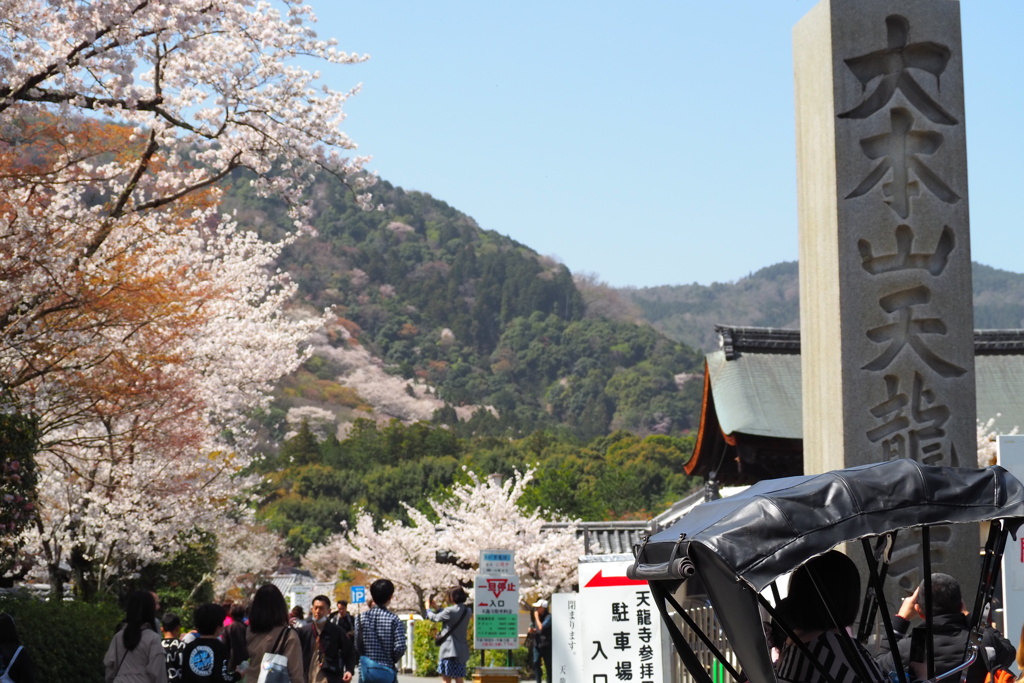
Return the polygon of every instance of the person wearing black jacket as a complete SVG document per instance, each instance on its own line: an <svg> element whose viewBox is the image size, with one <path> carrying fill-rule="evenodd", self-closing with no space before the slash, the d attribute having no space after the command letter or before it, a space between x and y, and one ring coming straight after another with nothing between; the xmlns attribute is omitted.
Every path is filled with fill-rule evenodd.
<svg viewBox="0 0 1024 683"><path fill-rule="evenodd" d="M338 625L328 620L331 602L326 596L320 595L313 598L310 614L312 621L298 630L303 653L303 660L307 683L348 683L352 678L358 659L355 649L350 638Z"/></svg>
<svg viewBox="0 0 1024 683"><path fill-rule="evenodd" d="M229 615L232 621L223 631L222 638L229 648L228 671L235 671L241 663L249 659L249 655L246 643L247 623L246 623L248 612L247 606L241 603L235 603L230 607Z"/></svg>
<svg viewBox="0 0 1024 683"><path fill-rule="evenodd" d="M354 638L355 624L354 618L352 614L348 612L348 602L340 599L337 603L337 610L331 613L328 620L337 625L348 635L350 639Z"/></svg>
<svg viewBox="0 0 1024 683"><path fill-rule="evenodd" d="M931 578L932 596L931 600L935 674L941 674L963 663L969 634L969 623L959 583L951 575L935 572ZM926 677L924 658L918 653L911 659L913 631L921 631L920 637L926 637L924 624L910 630L911 619L916 615L924 620L926 614L922 594L924 582L912 594L904 600L897 614L893 618L893 629L904 668L909 664L916 677ZM986 623L982 629L982 647L986 649L968 670L965 683L983 683L990 667L1008 667L1014 662L1016 648L997 630ZM886 672L895 670L892 655L888 650L887 644L883 643L883 650L877 660Z"/></svg>

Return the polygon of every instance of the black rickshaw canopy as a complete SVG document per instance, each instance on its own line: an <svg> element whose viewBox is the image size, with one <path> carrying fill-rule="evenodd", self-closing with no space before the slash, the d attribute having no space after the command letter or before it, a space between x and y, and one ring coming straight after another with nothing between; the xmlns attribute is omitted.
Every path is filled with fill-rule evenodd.
<svg viewBox="0 0 1024 683"><path fill-rule="evenodd" d="M997 570L1007 532L1015 533L1024 519L1024 484L1000 466L977 469L929 466L905 458L820 474L761 481L737 495L701 504L672 526L650 537L635 550L636 561L629 575L649 581L653 593L671 601L671 593L681 580L696 575L704 586L723 630L751 683L776 683L760 617L758 593L808 560L843 543L886 536L903 529L1000 520L997 541L989 540L998 549L985 560ZM675 641L686 666L699 682L706 679L693 669L701 665ZM986 594L990 599L994 572L990 566ZM661 603L663 617L668 608Z"/></svg>

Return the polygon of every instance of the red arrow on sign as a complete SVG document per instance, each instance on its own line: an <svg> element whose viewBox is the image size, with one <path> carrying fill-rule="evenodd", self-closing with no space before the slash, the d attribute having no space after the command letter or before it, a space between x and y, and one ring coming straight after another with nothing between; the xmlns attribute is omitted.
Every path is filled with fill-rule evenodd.
<svg viewBox="0 0 1024 683"><path fill-rule="evenodd" d="M647 582L642 580L634 580L624 576L612 576L604 577L603 570L599 570L587 583L584 587L610 587L640 585L647 585Z"/></svg>

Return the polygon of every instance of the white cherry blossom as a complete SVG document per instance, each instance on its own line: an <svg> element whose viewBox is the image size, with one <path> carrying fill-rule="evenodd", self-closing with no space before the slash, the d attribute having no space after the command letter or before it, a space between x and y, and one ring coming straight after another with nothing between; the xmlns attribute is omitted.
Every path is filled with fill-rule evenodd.
<svg viewBox="0 0 1024 683"><path fill-rule="evenodd" d="M334 174L366 203L372 178L342 126L345 102L359 87L336 93L304 66L312 60L331 68L363 61L315 35L311 10L297 0L0 0L0 385L8 399L0 408L34 414L40 419L40 514L26 546L56 587L70 576L85 591L104 590L116 579L173 553L192 528L230 531L244 482L234 478L251 457L245 416L265 404L272 384L301 363L310 333L324 322L318 313L299 319L283 311L295 288L274 266L282 247L310 229L304 193L315 171ZM267 243L216 210L221 182L253 182L257 191L286 201L293 224L280 242Z"/></svg>
<svg viewBox="0 0 1024 683"><path fill-rule="evenodd" d="M396 606L422 611L431 599L456 583L472 581L481 549L512 549L515 553L515 568L520 580L520 597L526 602L571 588L577 579L578 560L584 553L582 540L577 533L577 521L544 514L539 510L523 511L517 503L534 475L533 469L503 482L467 471L470 481L453 487L449 496L429 501L438 522L432 522L425 514L406 506L410 524L392 520L378 523L368 513L360 512L353 529L311 549L304 558L303 565L325 580L335 577L340 570L358 565L373 576L390 578L396 585ZM435 553L439 550L448 550L458 564L438 564ZM550 527L547 522L567 522L564 526Z"/></svg>

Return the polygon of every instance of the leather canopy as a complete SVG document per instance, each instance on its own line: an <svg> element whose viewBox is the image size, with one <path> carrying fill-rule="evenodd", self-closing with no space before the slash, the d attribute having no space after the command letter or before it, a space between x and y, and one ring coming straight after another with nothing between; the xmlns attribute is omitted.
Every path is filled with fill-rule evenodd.
<svg viewBox="0 0 1024 683"><path fill-rule="evenodd" d="M726 573L720 579L744 581L758 593L781 575L844 542L923 525L969 523L1005 519L1014 535L1024 517L1024 485L1001 466L973 469L923 465L913 460L901 459L818 474L761 481L737 495L701 504L673 525L649 538L640 548L630 575L650 581L678 581L694 571L706 583L710 573ZM717 558L709 563L707 553L693 551L697 545Z"/></svg>

